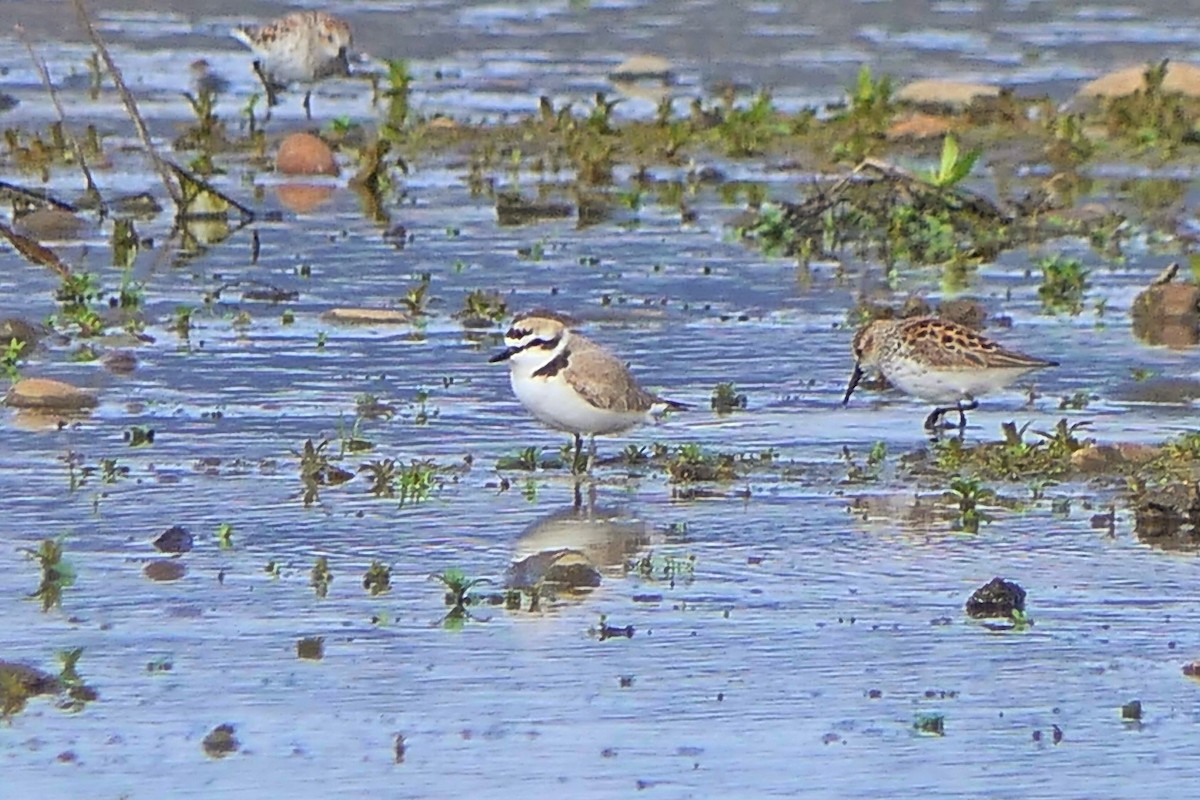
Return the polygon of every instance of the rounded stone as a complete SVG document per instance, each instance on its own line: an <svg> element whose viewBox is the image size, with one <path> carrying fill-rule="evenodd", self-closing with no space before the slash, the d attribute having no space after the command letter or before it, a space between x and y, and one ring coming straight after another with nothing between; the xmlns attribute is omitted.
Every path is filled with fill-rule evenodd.
<svg viewBox="0 0 1200 800"><path fill-rule="evenodd" d="M1148 66L1143 64L1128 67L1108 73L1089 82L1077 92L1077 96L1082 98L1127 96L1145 88L1145 76ZM1168 64L1162 88L1167 92L1178 93L1192 97L1200 97L1200 67L1185 63L1172 62Z"/></svg>
<svg viewBox="0 0 1200 800"><path fill-rule="evenodd" d="M28 378L17 381L9 390L4 401L9 407L28 409L41 409L59 411L78 411L95 407L98 401L94 393L57 380L44 378Z"/></svg>
<svg viewBox="0 0 1200 800"><path fill-rule="evenodd" d="M321 138L309 133L294 133L289 135L281 142L276 158L276 170L282 174L293 175L337 175L339 171L332 150Z"/></svg>
<svg viewBox="0 0 1200 800"><path fill-rule="evenodd" d="M334 308L322 313L319 318L325 322L358 325L389 324L399 325L411 323L412 319L410 315L401 311L390 309L362 308Z"/></svg>
<svg viewBox="0 0 1200 800"><path fill-rule="evenodd" d="M912 82L899 89L894 97L898 101L921 105L936 105L956 107L965 107L980 97L997 97L1000 92L1000 87L994 85L946 80L925 79Z"/></svg>

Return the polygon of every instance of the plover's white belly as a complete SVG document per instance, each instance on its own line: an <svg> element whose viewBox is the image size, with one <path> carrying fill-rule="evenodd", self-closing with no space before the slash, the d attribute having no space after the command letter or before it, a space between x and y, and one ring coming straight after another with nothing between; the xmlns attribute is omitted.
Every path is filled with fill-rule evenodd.
<svg viewBox="0 0 1200 800"><path fill-rule="evenodd" d="M513 373L511 377L512 388L523 406L542 423L559 430L583 434L606 434L624 431L646 420L646 415L641 413L612 411L596 408L586 401L561 377L549 379L523 376Z"/></svg>
<svg viewBox="0 0 1200 800"><path fill-rule="evenodd" d="M945 370L931 369L908 360L898 359L885 365L883 372L888 380L903 392L934 403L956 403L965 397L976 397L1006 386L1030 370L1022 368L992 368L973 370Z"/></svg>

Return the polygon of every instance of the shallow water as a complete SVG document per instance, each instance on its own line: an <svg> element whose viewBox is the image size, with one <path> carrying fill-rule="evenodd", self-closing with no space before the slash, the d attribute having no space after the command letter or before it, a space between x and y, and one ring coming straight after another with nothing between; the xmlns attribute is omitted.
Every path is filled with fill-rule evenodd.
<svg viewBox="0 0 1200 800"><path fill-rule="evenodd" d="M738 211L707 186L690 200L696 223L653 201L590 228L566 221L500 228L492 199L470 195L461 163L416 164L390 217L414 238L398 250L343 183L318 213L294 214L281 207L273 176L246 176L242 164L220 184L242 199L264 185L259 211L282 211L281 222L257 222L262 256L251 265L249 228L183 262L166 249L169 214L137 227L160 244L138 258L153 342L136 348L140 366L129 378L68 360L71 345L49 342L23 370L100 389L101 407L65 431L38 429L8 410L0 435L6 535L0 550L1 657L57 672L55 652L83 646L79 671L101 698L74 715L39 697L0 731L5 791L27 796L164 797L362 796L628 795L640 789L661 797L766 796L1097 797L1185 796L1200 770L1194 745L1200 693L1179 671L1200 649L1196 553L1156 550L1136 540L1128 512L1118 510L1114 537L1090 525L1113 493L1084 483L1055 486L1020 510L995 506L977 536L958 533L939 489L895 476L895 457L925 445L920 402L867 392L840 406L850 366L845 318L859 291L885 286L880 265L816 263L807 272L734 243L725 223ZM526 110L539 93L586 99L628 52L657 51L677 62L685 89L724 79L776 86L783 106L833 98L865 57L895 75L987 73L1066 97L1062 82L1106 69L1116 56L1158 57L1164 45L1195 46L1194 8L1033 3L748 5L693 3L540 5L358 3L351 14L368 52L412 57L420 110L469 117ZM679 500L659 470L603 465L596 478L597 520L562 526L573 488L562 472L496 474L495 460L522 447L561 445L516 405L504 370L485 363L502 328L471 334L449 315L473 289L503 288L510 310L548 304L588 320L588 333L627 357L643 382L698 409L601 444L602 457L631 444L698 442L716 451L776 450L787 466L716 487L717 498ZM1035 376L1040 397L1029 406L1021 387L986 398L967 435L989 439L1007 419L1048 430L1064 414L1103 441L1156 441L1194 428L1194 407L1135 404L1118 398L1134 367L1194 377L1194 352L1145 347L1132 338L1127 315L1135 293L1173 257L1135 241L1123 266L1109 264L1078 240L1009 253L977 271L966 293L1014 321L999 339L1065 365ZM229 116L252 90L242 53L213 33L237 19L275 13L273 4L213 4L206 18L106 3L98 18L160 133L186 117L186 74L156 67L202 55L234 80ZM472 466L422 504L372 498L362 475L304 507L294 450L353 424L356 396L370 392L399 408L395 419L363 424L376 451L345 459L348 469L378 457ZM442 589L427 576L451 567L500 582L509 563L533 550L573 546L594 554L605 579L591 596L548 603L537 614L482 605L460 631L444 629ZM1088 309L1077 318L1041 316L1030 260L1061 251L1093 269ZM434 315L419 337L409 327L341 327L319 319L329 307L391 304L428 272ZM39 319L53 312L54 278L0 249L0 315ZM1026 588L1032 628L1000 632L965 620L964 600L996 574ZM52 117L18 42L0 38L1 89L22 101L0 124L40 125ZM22 550L60 535L79 579L46 615L32 600L38 571ZM241 302L237 286L197 316L188 342L169 329L175 309L233 281L257 281L300 292L294 303ZM157 584L144 575L153 537L175 524L198 536L181 580ZM744 162L720 167L787 200L812 176ZM695 560L694 574L673 584L625 573L621 560L647 555ZM887 481L848 485L842 447L861 460L877 440L889 448ZM74 264L116 281L104 230L60 250ZM72 492L64 456L73 450L88 466L113 457L131 473L110 486L95 477ZM76 91L70 113L128 134L117 100ZM368 114L365 88L351 82L318 93L317 114ZM132 154L96 176L106 194L143 188L152 180ZM749 411L719 417L706 409L713 386L730 380L749 397ZM200 741L219 723L233 723L243 752L218 761L205 756ZM81 65L89 49L67 41L46 48L55 75ZM936 270L906 270L894 292L939 295ZM371 598L361 578L373 559L392 566L392 591ZM327 599L316 598L308 574L320 555L335 575ZM912 725L919 713L945 714L946 737L919 736ZM297 640L325 636L323 661L297 659ZM1083 390L1099 396L1085 411L1059 412L1058 400ZM130 449L122 435L137 424L155 429L153 446ZM1147 710L1141 725L1121 722L1118 706L1137 697ZM602 616L635 635L602 640L590 634ZM16 7L35 36L47 25L22 4L0 2L0 17ZM78 177L63 170L48 185L70 198ZM293 96L272 125L295 125L299 106ZM428 423L413 419L419 390L428 390ZM1005 498L1028 498L1027 486L996 484ZM233 548L219 548L214 532L231 523ZM394 763L394 735L408 742L404 763ZM541 243L538 261L516 253ZM1087 48L1062 32L1087 32Z"/></svg>

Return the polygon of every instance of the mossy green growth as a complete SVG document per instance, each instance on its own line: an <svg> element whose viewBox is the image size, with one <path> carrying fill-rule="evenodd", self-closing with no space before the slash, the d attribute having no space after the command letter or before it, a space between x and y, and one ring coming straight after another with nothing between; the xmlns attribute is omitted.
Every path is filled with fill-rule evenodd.
<svg viewBox="0 0 1200 800"><path fill-rule="evenodd" d="M939 474L986 479L1020 481L1039 478L1053 479L1066 474L1071 470L1071 454L1089 443L1076 435L1091 424L1086 421L1071 423L1063 417L1051 432L1031 431L1039 439L1027 441L1028 424L1020 429L1012 422L1002 424L1003 440L969 445L959 438L944 439L934 445L932 467Z"/></svg>

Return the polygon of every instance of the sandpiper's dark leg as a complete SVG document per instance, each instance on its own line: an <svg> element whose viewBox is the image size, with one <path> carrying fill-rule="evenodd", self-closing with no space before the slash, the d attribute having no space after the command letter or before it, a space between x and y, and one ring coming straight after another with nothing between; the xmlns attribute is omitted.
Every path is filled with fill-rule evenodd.
<svg viewBox="0 0 1200 800"><path fill-rule="evenodd" d="M957 405L957 409L959 416L959 423L958 427L960 431L965 430L966 424L966 419L965 412L978 408L978 401L973 398L969 398L968 402L959 401Z"/></svg>
<svg viewBox="0 0 1200 800"><path fill-rule="evenodd" d="M939 423L947 412L953 409L939 408L934 409L928 416L924 423L925 430L934 431L939 430Z"/></svg>
<svg viewBox="0 0 1200 800"><path fill-rule="evenodd" d="M574 508L578 509L582 507L583 502L582 493L582 482L577 480L574 485Z"/></svg>
<svg viewBox="0 0 1200 800"><path fill-rule="evenodd" d="M308 90L305 95L303 106L306 113L306 119L312 120L310 103L311 99L311 90Z"/></svg>

